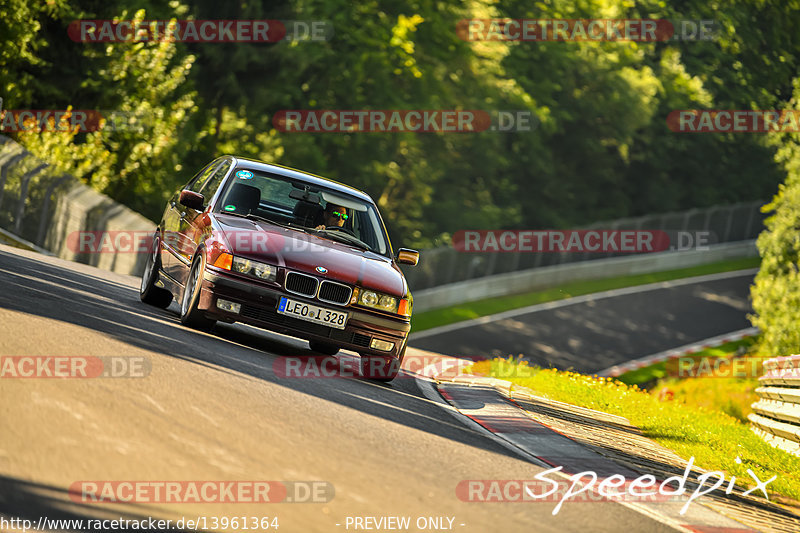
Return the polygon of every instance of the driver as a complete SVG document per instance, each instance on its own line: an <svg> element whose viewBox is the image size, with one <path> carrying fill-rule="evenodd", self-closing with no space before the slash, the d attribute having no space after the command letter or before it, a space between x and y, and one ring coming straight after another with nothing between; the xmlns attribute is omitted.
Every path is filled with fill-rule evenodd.
<svg viewBox="0 0 800 533"><path fill-rule="evenodd" d="M345 222L348 218L347 209L343 207L334 204L328 203L324 212L324 224L316 227L317 230L324 229L329 226L343 227Z"/></svg>

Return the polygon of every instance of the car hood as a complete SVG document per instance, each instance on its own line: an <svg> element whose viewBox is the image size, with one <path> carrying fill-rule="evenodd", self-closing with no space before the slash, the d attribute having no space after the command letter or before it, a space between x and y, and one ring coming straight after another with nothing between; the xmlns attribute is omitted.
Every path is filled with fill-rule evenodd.
<svg viewBox="0 0 800 533"><path fill-rule="evenodd" d="M218 213L214 217L213 229L222 235L227 248L235 255L283 267L289 270L306 273L321 279L328 279L375 290L403 298L406 293L406 283L400 270L389 258L348 245L296 230L258 221ZM325 273L318 272L317 267L327 269Z"/></svg>

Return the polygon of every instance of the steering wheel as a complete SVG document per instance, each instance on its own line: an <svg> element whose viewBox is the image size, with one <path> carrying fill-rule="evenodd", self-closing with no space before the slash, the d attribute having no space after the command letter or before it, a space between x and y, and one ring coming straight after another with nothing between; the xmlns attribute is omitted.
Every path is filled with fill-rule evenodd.
<svg viewBox="0 0 800 533"><path fill-rule="evenodd" d="M325 230L336 230L344 232L356 238L358 238L355 234L351 229L340 226L326 226Z"/></svg>

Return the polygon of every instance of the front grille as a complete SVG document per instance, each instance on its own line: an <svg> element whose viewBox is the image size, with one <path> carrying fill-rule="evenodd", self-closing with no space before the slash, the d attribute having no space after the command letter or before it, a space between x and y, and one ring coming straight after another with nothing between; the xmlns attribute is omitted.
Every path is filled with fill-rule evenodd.
<svg viewBox="0 0 800 533"><path fill-rule="evenodd" d="M354 333L353 336L352 343L358 346L369 347L371 338L367 335L357 334L359 333Z"/></svg>
<svg viewBox="0 0 800 533"><path fill-rule="evenodd" d="M318 280L314 277L294 272L289 272L286 277L286 290L293 293L309 297L314 297L316 294L318 284Z"/></svg>
<svg viewBox="0 0 800 533"><path fill-rule="evenodd" d="M342 305L348 303L352 291L349 286L325 280L321 282L318 299L322 301Z"/></svg>

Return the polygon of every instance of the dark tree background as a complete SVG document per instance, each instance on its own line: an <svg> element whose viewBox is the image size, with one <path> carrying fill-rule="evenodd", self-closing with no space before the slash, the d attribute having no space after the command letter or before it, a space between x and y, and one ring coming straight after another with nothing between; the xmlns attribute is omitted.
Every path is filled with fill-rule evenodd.
<svg viewBox="0 0 800 533"><path fill-rule="evenodd" d="M166 2L123 0L0 0L0 92L6 108L116 110L134 118L128 129L90 133L21 133L15 137L37 154L153 219L159 217L166 195L207 161L223 153L234 153L311 171L364 189L378 201L397 244L424 247L442 243L457 229L569 227L599 220L771 197L787 171L773 160L777 146L758 134L677 134L666 128L666 114L675 109L774 109L789 101L798 67L800 7L795 0L727 1L721 12L698 0L668 2L607 0L480 1L290 0L277 2L188 0ZM326 42L232 43L83 43L71 41L66 30L72 20L113 19L286 19L330 21L335 32ZM274 114L285 109L469 109L530 111L538 120L534 131L511 133L280 133L271 125ZM468 42L459 38L455 26L460 19L493 17L530 18L654 18L715 20L716 36L710 41L624 42Z"/></svg>

